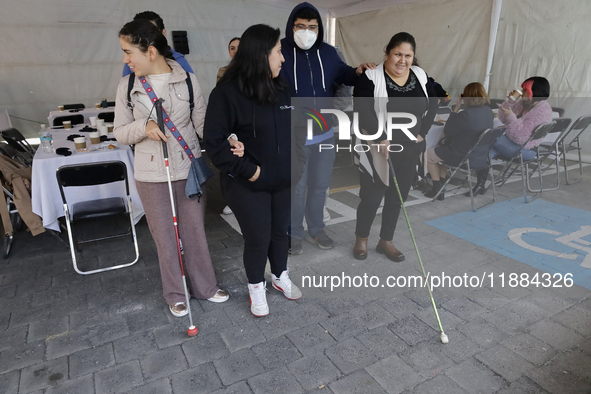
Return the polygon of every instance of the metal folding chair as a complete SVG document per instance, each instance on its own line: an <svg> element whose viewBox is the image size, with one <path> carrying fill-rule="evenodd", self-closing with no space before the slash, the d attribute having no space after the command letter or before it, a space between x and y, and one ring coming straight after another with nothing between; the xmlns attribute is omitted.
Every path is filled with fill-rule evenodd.
<svg viewBox="0 0 591 394"><path fill-rule="evenodd" d="M475 212L496 202L496 195L494 175L491 169L490 149L494 144L504 133L506 127L502 126L495 128L487 129L481 133L478 139L473 145L465 156L457 166L453 166L445 163L449 168L453 170L442 187L433 199L434 202L441 193L453 191L459 191L463 186L467 179L469 186L472 210ZM474 196L472 192L473 187L471 178L472 172L484 169L486 168L492 179L491 185L493 195L492 200L482 206L476 207ZM466 176L460 185L447 190L446 189L452 178L460 171L466 173Z"/></svg>
<svg viewBox="0 0 591 394"><path fill-rule="evenodd" d="M17 152L20 157L20 161L24 159L26 166L30 166L36 151L26 140L22 134L17 129L13 128L9 128L0 132L0 134L2 137L8 144L11 147Z"/></svg>
<svg viewBox="0 0 591 394"><path fill-rule="evenodd" d="M58 169L56 174L62 199L66 225L67 229L73 266L77 273L87 275L131 266L139 260L139 250L133 216L132 205L128 182L126 165L120 161L111 161L95 163L63 166ZM78 267L76 255L78 244L110 239L124 236L131 236L135 247L135 258L132 262L88 271L83 271ZM120 215L129 216L130 228L127 232L88 240L75 241L73 230L73 222L109 217ZM119 197L106 198L75 203L69 209L64 189L70 187L93 186L107 184L121 181L125 184L126 199Z"/></svg>
<svg viewBox="0 0 591 394"><path fill-rule="evenodd" d="M573 184L579 182L582 178L583 173L580 140L581 134L588 128L591 123L591 116L584 116L577 119L559 143L558 148L558 152L562 157L565 175L566 184ZM577 150L578 154L580 178L574 181L570 181L568 176L566 154L572 150Z"/></svg>
<svg viewBox="0 0 591 394"><path fill-rule="evenodd" d="M530 137L521 147L521 148L515 157L510 158L501 156L495 159L503 161L506 163L500 173L501 175L500 180L496 183L499 187L503 186L506 182L517 169L519 168L522 180L524 197L524 201L528 203L532 201L540 195L544 191L542 179L542 175L540 157L538 154L538 148L531 149L537 153L531 160L524 160L521 151L532 140L542 139L555 127L556 123L554 121L549 123L540 125L533 131ZM530 186L530 177L537 168L538 172L538 177L540 189L532 190ZM537 163L536 169L530 174L528 165L533 163ZM526 194L529 191L537 194L533 197L530 197Z"/></svg>
<svg viewBox="0 0 591 394"><path fill-rule="evenodd" d="M112 123L114 122L114 118L115 114L112 110L112 112L101 112L96 116L100 119L104 119L103 120L108 123Z"/></svg>
<svg viewBox="0 0 591 394"><path fill-rule="evenodd" d="M553 129L548 134L544 141L538 146L537 151L538 160L541 167L537 170L543 173L554 165L556 172L556 186L551 188L544 188L545 191L554 190L558 189L560 185L560 157L559 148L560 144L568 134L570 131L569 126L572 120L569 118L558 118L553 121L556 123ZM529 188L530 191L535 192L540 192L540 189L533 189ZM545 164L546 160L550 160L550 163ZM553 137L552 140L548 138Z"/></svg>
<svg viewBox="0 0 591 394"><path fill-rule="evenodd" d="M85 105L80 103L76 104L63 104L64 110L81 109L85 109Z"/></svg>
<svg viewBox="0 0 591 394"><path fill-rule="evenodd" d="M77 115L70 115L60 116L53 119L53 123L52 126L55 127L63 126L63 122L68 120L72 122L72 126L79 124L83 124L84 122L84 115L80 114L75 114Z"/></svg>

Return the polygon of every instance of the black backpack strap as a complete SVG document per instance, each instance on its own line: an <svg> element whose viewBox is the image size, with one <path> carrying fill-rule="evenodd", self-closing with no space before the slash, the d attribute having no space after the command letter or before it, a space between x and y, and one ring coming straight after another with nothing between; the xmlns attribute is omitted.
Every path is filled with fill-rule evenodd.
<svg viewBox="0 0 591 394"><path fill-rule="evenodd" d="M190 114L192 120L192 114L194 107L194 96L193 87L189 72L186 72L187 75L186 80L187 85L189 93L190 109Z"/></svg>
<svg viewBox="0 0 591 394"><path fill-rule="evenodd" d="M128 86L127 95L127 104L130 110L134 110L133 109L131 98L131 92L132 92L135 80L135 73L130 73L132 74L129 74Z"/></svg>

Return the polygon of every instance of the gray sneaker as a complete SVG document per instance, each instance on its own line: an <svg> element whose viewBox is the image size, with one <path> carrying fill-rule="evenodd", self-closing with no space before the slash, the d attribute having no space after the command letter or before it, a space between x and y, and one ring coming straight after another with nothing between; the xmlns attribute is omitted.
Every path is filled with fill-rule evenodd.
<svg viewBox="0 0 591 394"><path fill-rule="evenodd" d="M326 250L334 248L334 242L331 238L327 236L324 230L320 230L319 232L313 235L308 233L306 236L306 240L311 243L317 244L320 249Z"/></svg>
<svg viewBox="0 0 591 394"><path fill-rule="evenodd" d="M303 250L301 239L297 239L290 237L289 238L289 254L294 255L298 255L302 254Z"/></svg>

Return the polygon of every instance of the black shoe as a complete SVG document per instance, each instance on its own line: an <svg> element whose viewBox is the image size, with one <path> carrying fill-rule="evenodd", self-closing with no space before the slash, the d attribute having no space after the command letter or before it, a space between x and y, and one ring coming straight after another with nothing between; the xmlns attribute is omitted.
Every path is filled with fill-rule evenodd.
<svg viewBox="0 0 591 394"><path fill-rule="evenodd" d="M434 198L445 183L445 179L441 179L438 181L433 181L433 185L431 189L428 191L424 193L424 196L428 198ZM442 201L444 200L445 196L443 192L437 196L437 200Z"/></svg>
<svg viewBox="0 0 591 394"><path fill-rule="evenodd" d="M301 239L297 239L290 237L289 238L289 254L294 255L298 255L302 254L303 250Z"/></svg>
<svg viewBox="0 0 591 394"><path fill-rule="evenodd" d="M324 249L325 250L334 248L334 242L331 238L327 236L323 229L319 231L319 232L313 235L308 233L306 236L306 240L310 242L310 243L317 244L320 249Z"/></svg>
<svg viewBox="0 0 591 394"><path fill-rule="evenodd" d="M484 182L478 182L474 188L472 190L472 194L475 196L479 195L484 195L487 189ZM464 194L465 196L470 197L470 193L469 191Z"/></svg>

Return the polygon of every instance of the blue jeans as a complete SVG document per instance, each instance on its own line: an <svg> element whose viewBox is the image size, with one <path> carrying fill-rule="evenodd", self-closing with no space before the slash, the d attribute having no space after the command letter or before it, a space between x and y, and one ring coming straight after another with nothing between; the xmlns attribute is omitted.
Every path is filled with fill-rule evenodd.
<svg viewBox="0 0 591 394"><path fill-rule="evenodd" d="M323 213L323 209L326 199L326 192L329 187L332 173L332 169L336 154L335 149L327 149L319 150L320 144L330 144L335 145L335 138L333 137L318 144L308 145L303 147L306 156L306 160L301 178L292 194L291 223L291 237L297 239L302 239L304 235L303 220L305 214L309 234L316 234L324 228Z"/></svg>
<svg viewBox="0 0 591 394"><path fill-rule="evenodd" d="M493 159L500 156L504 156L508 158L512 158L517 156L520 150L524 161L530 160L536 156L536 152L529 149L521 149L521 147L506 136L502 135L493 146L490 151L491 157Z"/></svg>

